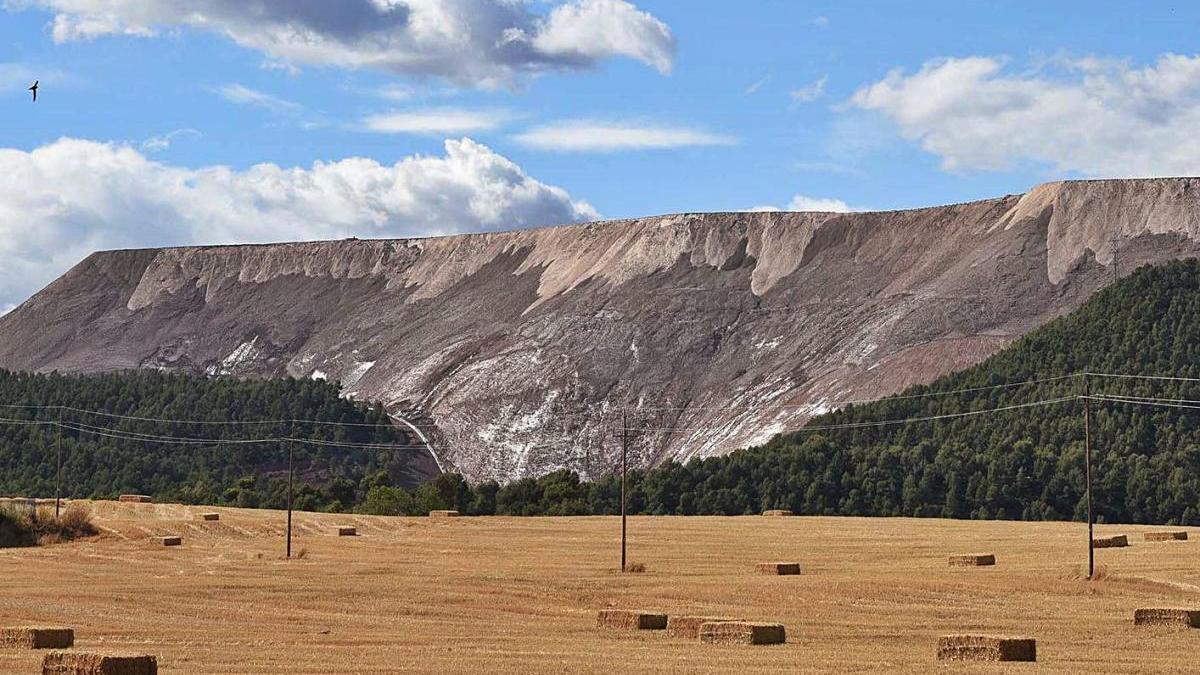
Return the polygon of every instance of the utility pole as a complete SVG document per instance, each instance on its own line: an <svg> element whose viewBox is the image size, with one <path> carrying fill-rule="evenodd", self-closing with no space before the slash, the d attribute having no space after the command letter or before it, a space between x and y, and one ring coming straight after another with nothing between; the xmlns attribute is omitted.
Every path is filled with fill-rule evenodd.
<svg viewBox="0 0 1200 675"><path fill-rule="evenodd" d="M1088 533L1088 580L1094 579L1094 545L1093 530L1094 516L1092 494L1092 470L1090 422L1091 418L1090 407L1090 385L1088 377L1084 374L1084 404L1085 450L1086 495L1087 505Z"/></svg>
<svg viewBox="0 0 1200 675"><path fill-rule="evenodd" d="M294 433L295 427L294 423L289 426L289 436L287 440L288 450L288 483L287 506L286 549L286 557L290 559L292 554L292 522L294 466L294 440L291 438Z"/></svg>
<svg viewBox="0 0 1200 675"><path fill-rule="evenodd" d="M56 426L57 430L56 451L57 459L56 482L55 515L56 521L59 517L60 511L62 476L62 435L63 431L62 420L62 410L60 406L58 412Z"/></svg>
<svg viewBox="0 0 1200 675"><path fill-rule="evenodd" d="M621 543L621 571L625 573L627 565L626 553L627 535L627 459L628 434L627 415L626 411L622 410L621 427Z"/></svg>

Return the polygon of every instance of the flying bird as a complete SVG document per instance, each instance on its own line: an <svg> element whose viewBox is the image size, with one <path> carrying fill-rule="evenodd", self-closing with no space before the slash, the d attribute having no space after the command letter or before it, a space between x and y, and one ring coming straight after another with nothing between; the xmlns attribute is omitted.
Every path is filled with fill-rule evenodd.
<svg viewBox="0 0 1200 675"><path fill-rule="evenodd" d="M39 86L39 81L35 81L29 89L32 92L33 102L37 102L37 94Z"/></svg>

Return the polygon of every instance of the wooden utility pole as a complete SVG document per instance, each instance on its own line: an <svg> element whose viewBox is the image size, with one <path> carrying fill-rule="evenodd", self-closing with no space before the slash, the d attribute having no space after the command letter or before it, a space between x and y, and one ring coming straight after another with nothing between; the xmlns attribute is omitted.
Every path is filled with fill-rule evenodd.
<svg viewBox="0 0 1200 675"><path fill-rule="evenodd" d="M1092 467L1090 429L1091 414L1090 409L1090 384L1088 378L1084 374L1084 409L1085 443L1085 466L1088 533L1088 580L1094 579L1094 546L1093 529L1094 517L1092 493Z"/></svg>
<svg viewBox="0 0 1200 675"><path fill-rule="evenodd" d="M621 421L621 538L621 571L625 573L627 565L626 551L627 535L627 456L628 436L627 413L623 409Z"/></svg>
<svg viewBox="0 0 1200 675"><path fill-rule="evenodd" d="M286 557L290 559L292 554L292 523L294 464L294 440L290 437L294 432L294 424L289 426L289 438L287 439L288 451L288 483L287 506L286 549Z"/></svg>
<svg viewBox="0 0 1200 675"><path fill-rule="evenodd" d="M56 426L57 428L56 453L57 457L56 482L55 517L56 521L60 514L61 490L62 480L62 435L63 431L62 420L62 410L60 406L58 413Z"/></svg>

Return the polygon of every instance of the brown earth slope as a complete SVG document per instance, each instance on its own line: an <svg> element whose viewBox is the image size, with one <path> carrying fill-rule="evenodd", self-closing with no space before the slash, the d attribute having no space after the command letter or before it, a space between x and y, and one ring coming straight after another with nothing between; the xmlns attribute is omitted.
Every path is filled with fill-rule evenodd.
<svg viewBox="0 0 1200 675"><path fill-rule="evenodd" d="M1024 195L926 209L870 213L743 213L687 214L532 230L411 240L369 240L99 252L0 320L0 368L81 372L148 367L217 374L337 378L353 396L381 400L428 431L442 460L473 478L509 479L568 466L592 476L612 469L617 408L635 405L634 426L660 430L637 435L636 460L644 464L724 453L765 439L845 400L878 398L981 360L1031 329L1074 308L1113 277L1114 244L1125 273L1137 265L1196 255L1200 248L1200 178L1047 183Z"/></svg>

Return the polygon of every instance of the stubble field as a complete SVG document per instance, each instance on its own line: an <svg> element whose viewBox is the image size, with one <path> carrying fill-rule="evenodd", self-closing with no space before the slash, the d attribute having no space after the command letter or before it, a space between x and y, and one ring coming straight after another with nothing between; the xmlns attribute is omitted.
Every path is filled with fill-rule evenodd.
<svg viewBox="0 0 1200 675"><path fill-rule="evenodd" d="M947 671L1195 672L1200 632L1132 626L1137 607L1200 607L1199 541L1144 543L1145 526L1098 526L1098 534L1130 534L1130 548L1097 550L1101 580L1085 581L1086 527L1078 524L848 518L644 517L630 518L630 561L646 564L646 573L618 574L618 518L394 518L297 513L295 550L304 557L285 561L281 512L88 502L104 535L89 541L30 549L0 549L0 625L66 625L76 628L76 647L157 654L162 673L609 672ZM597 610L610 607L656 610L671 614L732 616L786 624L789 642L780 646L714 646L672 639L658 631L622 632L595 628ZM1038 639L1038 664L1000 667L937 663L933 658L939 635L964 632L1029 635ZM0 650L0 673L38 673L41 653ZM949 554L995 552L995 568L950 568ZM756 562L799 561L801 576L760 576ZM164 549L155 535L182 534L183 546ZM361 537L336 537L340 524L357 525ZM199 522L203 511L219 511L220 522Z"/></svg>

